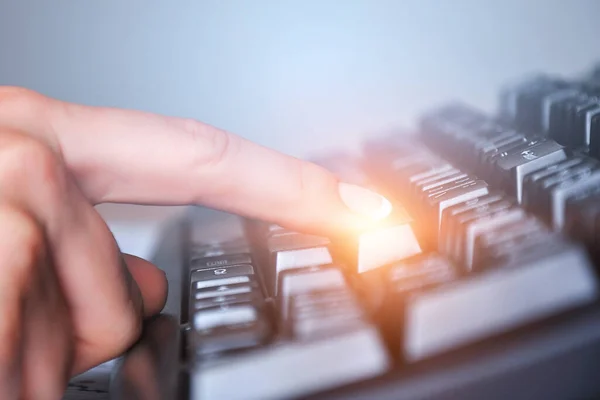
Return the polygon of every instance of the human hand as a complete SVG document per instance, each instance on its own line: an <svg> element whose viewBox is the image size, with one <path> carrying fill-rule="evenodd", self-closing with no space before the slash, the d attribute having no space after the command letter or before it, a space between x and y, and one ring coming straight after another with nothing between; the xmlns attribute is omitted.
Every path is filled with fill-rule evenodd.
<svg viewBox="0 0 600 400"><path fill-rule="evenodd" d="M105 202L165 205L200 204L249 217L270 221L296 230L324 234L334 234L359 228L372 219L390 212L389 201L365 189L339 182L332 174L317 166L273 151L199 122L122 110L89 107L61 102L24 89L0 86L0 314L0 399L60 399L69 377L117 356L129 347L139 336L143 318L160 312L165 303L167 284L163 273L147 261L121 253L110 231L93 206Z"/></svg>

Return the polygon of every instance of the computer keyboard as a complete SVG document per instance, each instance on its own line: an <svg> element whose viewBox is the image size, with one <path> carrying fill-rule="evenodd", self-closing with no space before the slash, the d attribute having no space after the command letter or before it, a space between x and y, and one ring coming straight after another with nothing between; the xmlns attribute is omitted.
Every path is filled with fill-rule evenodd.
<svg viewBox="0 0 600 400"><path fill-rule="evenodd" d="M182 303L184 398L195 399L437 399L579 399L600 396L597 371L600 366L600 312L597 270L600 230L600 69L583 78L570 80L542 75L532 76L501 91L499 112L495 116L458 102L435 108L423 115L416 133L391 135L365 141L361 156L338 154L313 160L337 174L340 179L376 189L394 202L394 216L357 237L344 239L313 236L215 211L215 221L208 223L193 211L185 221L184 275Z"/></svg>

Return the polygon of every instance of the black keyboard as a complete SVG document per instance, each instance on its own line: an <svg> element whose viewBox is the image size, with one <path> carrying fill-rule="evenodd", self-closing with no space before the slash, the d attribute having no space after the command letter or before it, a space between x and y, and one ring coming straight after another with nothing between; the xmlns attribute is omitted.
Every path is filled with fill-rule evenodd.
<svg viewBox="0 0 600 400"><path fill-rule="evenodd" d="M503 90L499 115L488 115L461 102L441 106L423 115L417 133L392 135L367 141L360 157L339 154L317 160L344 180L372 187L393 199L398 215L358 237L342 240L308 235L214 211L211 224L195 210L187 217L181 322L184 396L190 399L424 399L584 399L600 397L600 313L597 271L600 234L600 78L597 73L578 80L538 75Z"/></svg>

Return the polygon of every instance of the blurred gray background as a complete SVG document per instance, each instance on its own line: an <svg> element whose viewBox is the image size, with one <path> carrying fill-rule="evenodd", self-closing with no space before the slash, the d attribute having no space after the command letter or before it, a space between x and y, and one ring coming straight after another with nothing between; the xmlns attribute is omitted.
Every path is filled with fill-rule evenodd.
<svg viewBox="0 0 600 400"><path fill-rule="evenodd" d="M298 157L333 147L353 147L367 134L410 123L418 112L447 98L459 98L492 111L500 85L523 74L540 70L569 75L582 73L600 58L600 1L586 0L479 1L475 0L400 1L374 0L316 0L282 1L270 0L152 1L0 0L0 84L21 85L64 100L88 104L131 108L172 115L196 118ZM138 246L133 252L144 254L131 225L149 233L149 222L172 211L153 208L102 207L125 250Z"/></svg>

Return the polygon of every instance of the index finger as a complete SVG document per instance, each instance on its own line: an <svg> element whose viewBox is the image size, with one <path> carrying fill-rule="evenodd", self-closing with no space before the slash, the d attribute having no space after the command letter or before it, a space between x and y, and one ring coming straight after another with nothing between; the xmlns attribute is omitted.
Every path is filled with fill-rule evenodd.
<svg viewBox="0 0 600 400"><path fill-rule="evenodd" d="M83 106L53 100L26 91L13 104L12 118L9 103L0 114L0 123L4 120L18 120L23 129L40 131L55 144L86 195L93 203L111 202L164 205L198 204L307 231L322 231L324 227L347 229L363 225L365 221L379 218L391 212L390 203L383 197L366 189L338 181L334 175L319 166L282 154L201 122L134 111ZM35 121L45 115L47 123ZM27 110L38 111L28 115Z"/></svg>

